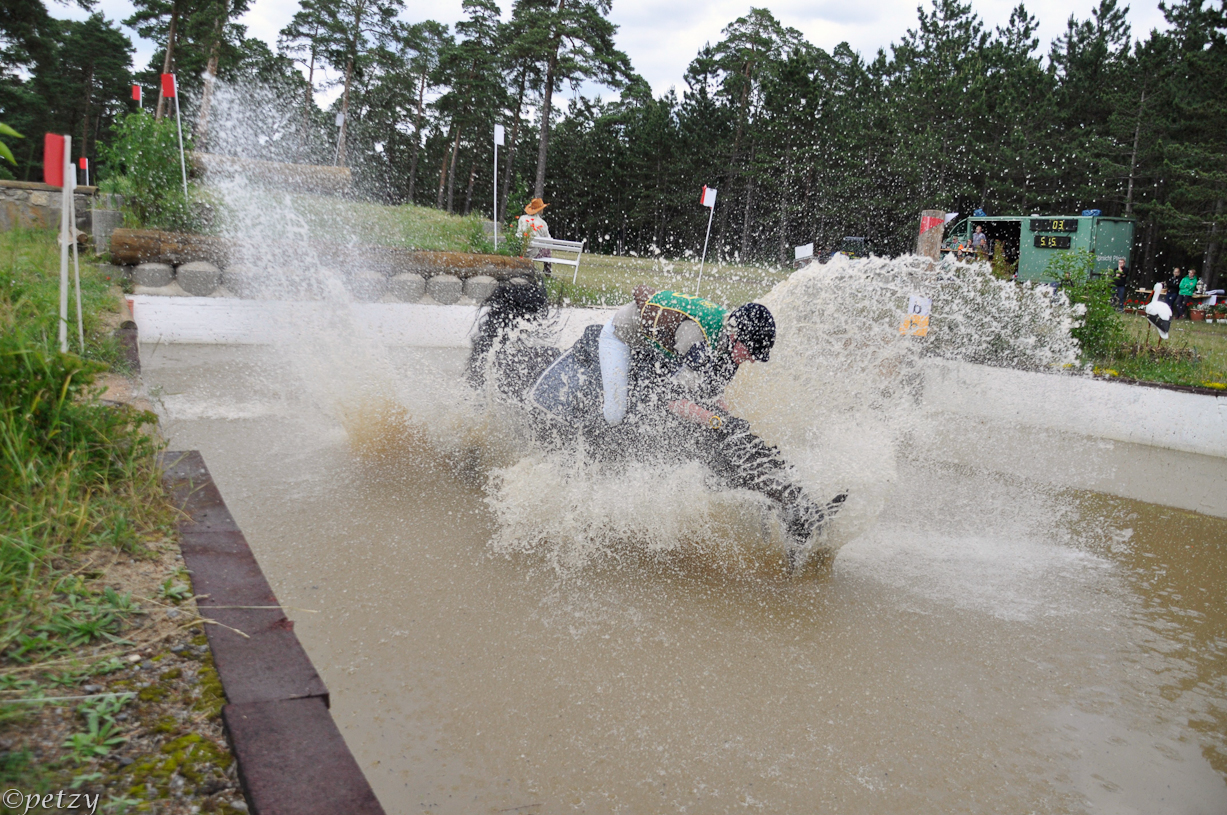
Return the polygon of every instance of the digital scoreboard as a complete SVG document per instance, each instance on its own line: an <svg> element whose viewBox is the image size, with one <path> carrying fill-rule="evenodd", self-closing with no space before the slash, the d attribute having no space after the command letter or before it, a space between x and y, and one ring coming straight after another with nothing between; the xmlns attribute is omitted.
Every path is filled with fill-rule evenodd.
<svg viewBox="0 0 1227 815"><path fill-rule="evenodd" d="M1054 218L1034 219L1030 219L1030 231L1035 232L1063 232L1070 233L1078 231L1078 220L1075 218Z"/></svg>
<svg viewBox="0 0 1227 815"><path fill-rule="evenodd" d="M1034 244L1035 248L1067 249L1071 248L1071 237L1067 235L1036 235L1034 238Z"/></svg>

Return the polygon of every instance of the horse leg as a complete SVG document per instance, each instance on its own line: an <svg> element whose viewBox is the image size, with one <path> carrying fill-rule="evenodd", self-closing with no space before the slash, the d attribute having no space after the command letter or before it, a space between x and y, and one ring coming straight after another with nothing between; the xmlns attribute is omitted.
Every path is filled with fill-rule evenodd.
<svg viewBox="0 0 1227 815"><path fill-rule="evenodd" d="M847 497L847 492L841 492L825 504L815 502L797 482L791 468L778 449L751 433L722 438L720 443L711 446L707 462L717 474L731 486L754 490L766 496L779 506L789 538L786 554L789 561L789 569L794 572L804 564L805 557L832 518L841 508Z"/></svg>

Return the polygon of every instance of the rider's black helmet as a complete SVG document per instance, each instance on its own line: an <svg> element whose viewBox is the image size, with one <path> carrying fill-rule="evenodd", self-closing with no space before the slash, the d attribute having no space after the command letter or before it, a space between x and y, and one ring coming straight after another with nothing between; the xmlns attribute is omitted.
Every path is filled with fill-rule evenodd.
<svg viewBox="0 0 1227 815"><path fill-rule="evenodd" d="M749 303L736 309L729 315L727 326L730 335L747 347L755 361L767 362L775 341L776 329L774 318L766 307L757 303Z"/></svg>

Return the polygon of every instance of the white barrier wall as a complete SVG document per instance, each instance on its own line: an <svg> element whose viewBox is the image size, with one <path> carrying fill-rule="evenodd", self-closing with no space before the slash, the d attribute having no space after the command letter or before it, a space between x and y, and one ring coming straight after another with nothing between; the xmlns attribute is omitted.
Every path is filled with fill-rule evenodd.
<svg viewBox="0 0 1227 815"><path fill-rule="evenodd" d="M1013 425L1021 425L1220 457L1227 457L1227 396L1201 395L1075 376L1034 373L940 360L926 360L924 402L925 410L951 413Z"/></svg>
<svg viewBox="0 0 1227 815"><path fill-rule="evenodd" d="M297 333L335 324L342 319L355 329L384 345L428 347L467 347L478 316L477 306L394 303L347 303L266 301L224 298L133 295L126 298L138 327L141 343L223 344L227 345L268 344L291 339ZM613 309L561 309L559 324L563 343L574 342L586 326L607 320Z"/></svg>
<svg viewBox="0 0 1227 815"><path fill-rule="evenodd" d="M1009 426L1024 426L1219 457L1227 457L1227 393L1222 397L1184 393L1074 376L1033 373L939 360L925 360L924 410L959 415ZM128 298L142 344L165 343L212 344L271 344L343 319L359 331L385 345L429 347L467 347L479 311L475 305L294 302L136 295ZM586 326L606 321L613 309L562 308L559 318L561 346L575 341Z"/></svg>

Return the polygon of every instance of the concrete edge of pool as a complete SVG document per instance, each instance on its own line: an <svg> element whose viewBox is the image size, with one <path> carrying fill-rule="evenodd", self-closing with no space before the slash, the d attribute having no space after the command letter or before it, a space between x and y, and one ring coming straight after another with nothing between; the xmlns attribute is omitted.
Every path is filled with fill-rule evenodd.
<svg viewBox="0 0 1227 815"><path fill-rule="evenodd" d="M201 615L216 623L203 626L228 703L222 709L223 724L237 763L240 783L253 815L281 813L288 815L384 815L383 809L331 716L329 693L299 641L265 577L198 451L164 452L161 457L165 483L186 517L179 523L180 545Z"/></svg>

